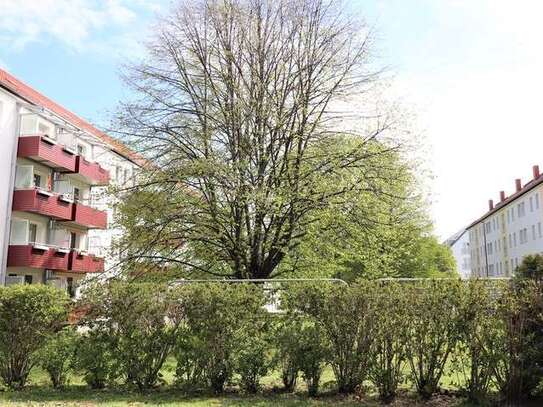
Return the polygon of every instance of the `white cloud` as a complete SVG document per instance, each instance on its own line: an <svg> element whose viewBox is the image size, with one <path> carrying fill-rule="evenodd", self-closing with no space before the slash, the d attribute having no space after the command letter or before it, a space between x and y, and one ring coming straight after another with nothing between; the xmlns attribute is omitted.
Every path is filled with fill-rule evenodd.
<svg viewBox="0 0 543 407"><path fill-rule="evenodd" d="M2 36L2 44L13 50L20 50L31 43L53 41L60 43L76 52L108 50L119 50L119 44L134 46L137 44L136 37L141 36L145 25L142 21L142 14L156 12L164 2L157 1L133 0L0 0L0 32Z"/></svg>

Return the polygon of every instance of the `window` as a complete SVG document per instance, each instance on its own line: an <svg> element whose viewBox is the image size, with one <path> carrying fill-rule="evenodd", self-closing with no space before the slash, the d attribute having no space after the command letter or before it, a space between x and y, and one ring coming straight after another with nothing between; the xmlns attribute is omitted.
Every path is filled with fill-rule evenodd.
<svg viewBox="0 0 543 407"><path fill-rule="evenodd" d="M535 225L532 225L532 240L535 240L536 238L536 229Z"/></svg>
<svg viewBox="0 0 543 407"><path fill-rule="evenodd" d="M85 146L81 144L77 144L77 154L83 157L84 158L86 158L86 148Z"/></svg>
<svg viewBox="0 0 543 407"><path fill-rule="evenodd" d="M541 238L542 236L542 227L541 222L538 222L538 237Z"/></svg>
<svg viewBox="0 0 543 407"><path fill-rule="evenodd" d="M32 284L33 276L31 275L26 275L25 274L24 279L25 284Z"/></svg>
<svg viewBox="0 0 543 407"><path fill-rule="evenodd" d="M77 239L77 234L74 232L70 232L70 248L73 249L77 247L76 245Z"/></svg>
<svg viewBox="0 0 543 407"><path fill-rule="evenodd" d="M517 245L517 241L516 232L514 232L513 235L513 244L515 248Z"/></svg>
<svg viewBox="0 0 543 407"><path fill-rule="evenodd" d="M517 214L519 218L525 216L525 204L526 203L522 202L517 205Z"/></svg>
<svg viewBox="0 0 543 407"><path fill-rule="evenodd" d="M535 208L538 209L539 209L539 193L538 191L535 195Z"/></svg>
<svg viewBox="0 0 543 407"><path fill-rule="evenodd" d="M76 187L74 187L73 190L74 197L74 201L77 202L80 200L80 189Z"/></svg>
<svg viewBox="0 0 543 407"><path fill-rule="evenodd" d="M33 223L29 223L29 239L28 237L29 243L36 243L37 237L37 224Z"/></svg>
<svg viewBox="0 0 543 407"><path fill-rule="evenodd" d="M509 234L509 248L512 248L512 236L513 235Z"/></svg>
<svg viewBox="0 0 543 407"><path fill-rule="evenodd" d="M40 174L36 174L36 172L33 176L33 183L34 187L39 188L41 187L41 179L42 179Z"/></svg>
<svg viewBox="0 0 543 407"><path fill-rule="evenodd" d="M513 223L515 220L515 213L514 208L511 208L511 219Z"/></svg>
<svg viewBox="0 0 543 407"><path fill-rule="evenodd" d="M509 211L508 209L507 214L507 223L509 224L511 221L510 209Z"/></svg>

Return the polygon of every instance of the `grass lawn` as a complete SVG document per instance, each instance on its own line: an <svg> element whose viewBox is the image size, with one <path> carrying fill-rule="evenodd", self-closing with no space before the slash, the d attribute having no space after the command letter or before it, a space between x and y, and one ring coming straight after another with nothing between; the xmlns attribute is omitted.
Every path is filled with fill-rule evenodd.
<svg viewBox="0 0 543 407"><path fill-rule="evenodd" d="M324 372L321 383L322 395L316 398L307 397L304 384L301 380L295 394L284 394L277 390L280 386L280 381L277 375L270 375L262 380L263 392L258 395L244 395L234 391L220 396L190 396L178 390L173 386L175 364L174 360L168 360L162 372L165 382L169 385L144 395L122 388L102 390L92 390L85 386L80 376L72 375L66 388L62 390L55 390L51 388L46 374L39 369L34 369L29 379L29 385L26 389L17 392L8 390L0 391L0 406L55 406L59 407L70 406L86 407L97 406L123 407L128 406L149 406L158 405L162 406L213 407L270 407L275 406L298 407L375 407L383 405L372 395L362 398L354 396L344 397L333 394L334 385L332 372L329 368ZM425 403L419 402L412 393L404 389L404 394L390 406L469 407L461 400L451 396L440 395ZM451 388L451 378L444 377L443 388Z"/></svg>
<svg viewBox="0 0 543 407"><path fill-rule="evenodd" d="M262 395L253 396L234 394L227 394L219 397L209 396L188 396L170 389L166 391L156 391L146 395L118 390L92 391L83 386L74 385L60 391L45 387L31 387L19 392L8 391L0 393L0 405L13 406L107 406L114 407L157 405L163 406L190 407L224 407L270 407L275 406L298 407L348 407L352 406L365 407L376 407L382 405L371 398L361 400L354 397L345 398L332 395L311 399L302 394L283 394L267 392ZM439 396L427 403L421 403L411 396L405 396L396 401L392 406L434 406L438 407L467 406L460 401L453 398Z"/></svg>

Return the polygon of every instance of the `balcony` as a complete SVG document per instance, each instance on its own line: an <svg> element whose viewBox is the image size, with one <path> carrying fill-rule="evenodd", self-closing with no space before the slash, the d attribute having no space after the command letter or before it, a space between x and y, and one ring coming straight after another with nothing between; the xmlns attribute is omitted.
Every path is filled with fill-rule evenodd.
<svg viewBox="0 0 543 407"><path fill-rule="evenodd" d="M28 244L26 245L10 245L8 249L8 258L7 267L26 267L44 269L58 270L65 271L69 270L69 251L63 249L39 245Z"/></svg>
<svg viewBox="0 0 543 407"><path fill-rule="evenodd" d="M82 181L88 184L100 186L107 185L109 182L109 172L103 168L97 163L95 163L88 161L83 157L78 155L76 158L75 176L76 176Z"/></svg>
<svg viewBox="0 0 543 407"><path fill-rule="evenodd" d="M76 156L73 151L66 147L58 144L53 140L44 135L29 135L19 137L18 144L18 157L24 158L28 158L41 163L62 172L74 172L76 169Z"/></svg>
<svg viewBox="0 0 543 407"><path fill-rule="evenodd" d="M73 249L70 254L69 266L69 270L74 272L83 273L100 273L104 271L104 259L90 254L84 254Z"/></svg>
<svg viewBox="0 0 543 407"><path fill-rule="evenodd" d="M74 203L72 211L71 221L77 225L92 229L107 229L107 212L98 210L86 205L79 203Z"/></svg>
<svg viewBox="0 0 543 407"><path fill-rule="evenodd" d="M35 213L53 218L59 220L72 220L73 205L69 200L65 200L62 196L50 192L37 189L14 190L13 204L11 208L15 211L19 211Z"/></svg>

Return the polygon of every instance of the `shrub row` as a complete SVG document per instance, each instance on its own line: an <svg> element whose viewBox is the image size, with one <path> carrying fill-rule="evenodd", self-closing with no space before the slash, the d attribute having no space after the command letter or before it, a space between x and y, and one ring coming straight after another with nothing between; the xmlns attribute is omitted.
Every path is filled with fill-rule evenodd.
<svg viewBox="0 0 543 407"><path fill-rule="evenodd" d="M410 382L422 397L428 398L437 392L445 369L452 369L458 377L458 388L473 401L484 401L494 386L509 400L536 392L542 376L537 360L542 344L537 334L541 327L541 282L514 283L474 281L429 280L415 283L361 281L348 286L315 284L292 285L281 291L281 313L269 313L266 307L269 292L254 284L183 284L175 287L146 283L114 282L88 289L79 306L87 310L77 329L63 326L66 320L68 299L53 289L43 286L18 286L0 289L0 373L5 385L15 388L23 387L31 368L39 363L47 371L55 388L64 385L69 369L80 371L89 387L101 388L121 380L144 391L162 383L161 369L169 356L175 356L177 384L189 390L208 389L220 393L228 383L236 383L246 392L257 392L261 378L273 370L279 371L286 391L292 391L301 376L310 395L317 394L323 369L328 365L333 371L339 393L352 393L363 389L364 383L371 382L384 402L392 402L400 385Z"/></svg>

